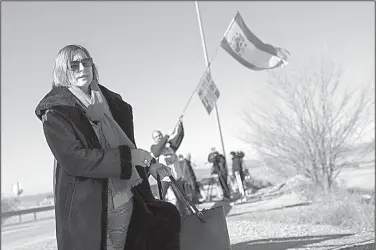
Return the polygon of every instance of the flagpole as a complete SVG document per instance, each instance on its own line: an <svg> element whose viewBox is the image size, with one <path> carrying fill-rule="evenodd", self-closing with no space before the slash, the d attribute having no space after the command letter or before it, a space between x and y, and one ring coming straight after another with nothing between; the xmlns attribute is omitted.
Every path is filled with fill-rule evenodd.
<svg viewBox="0 0 376 250"><path fill-rule="evenodd" d="M197 15L200 31L202 44L204 55L206 66L208 69L208 70L210 74L210 69L208 56L203 28L201 20L200 12L198 3L196 0L195 3ZM216 116L217 124L220 136L221 144L224 157L226 158L226 154L224 144L223 138L220 121L219 116L218 107L217 109L217 105L215 102L214 108Z"/></svg>

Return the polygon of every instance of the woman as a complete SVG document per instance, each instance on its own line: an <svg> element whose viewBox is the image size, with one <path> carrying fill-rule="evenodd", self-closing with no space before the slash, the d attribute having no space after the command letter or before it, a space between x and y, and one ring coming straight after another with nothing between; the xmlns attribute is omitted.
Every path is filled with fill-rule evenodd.
<svg viewBox="0 0 376 250"><path fill-rule="evenodd" d="M98 84L98 74L97 69L89 53L84 47L77 45L69 45L60 50L55 60L53 72L53 88L41 101L34 112L43 123L43 128L46 140L55 158L54 179L56 230L57 241L59 250L124 250L127 244L132 241L130 234L134 236L139 234L142 214L139 212L144 201L154 201L148 180L149 173L155 177L159 174L164 177L170 174L166 166L156 163L152 163L153 157L146 151L135 147L132 106L122 100L121 96Z"/></svg>

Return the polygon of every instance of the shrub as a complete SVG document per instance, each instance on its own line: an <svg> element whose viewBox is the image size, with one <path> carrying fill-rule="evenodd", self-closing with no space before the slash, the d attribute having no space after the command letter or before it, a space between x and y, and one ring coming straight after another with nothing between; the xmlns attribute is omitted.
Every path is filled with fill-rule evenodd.
<svg viewBox="0 0 376 250"><path fill-rule="evenodd" d="M1 201L1 211L2 213L10 211L13 211L18 209L18 203L17 199L13 198L2 198ZM1 223L3 224L7 218L5 218L1 217Z"/></svg>
<svg viewBox="0 0 376 250"><path fill-rule="evenodd" d="M305 218L301 218L306 222L314 224L326 224L351 229L356 231L369 230L375 230L375 211L374 207L375 193L372 194L372 198L368 199L365 199L361 192L352 190L345 190L334 187L330 193L326 193L319 189L311 189L309 195L313 202L312 207L307 213L301 215Z"/></svg>

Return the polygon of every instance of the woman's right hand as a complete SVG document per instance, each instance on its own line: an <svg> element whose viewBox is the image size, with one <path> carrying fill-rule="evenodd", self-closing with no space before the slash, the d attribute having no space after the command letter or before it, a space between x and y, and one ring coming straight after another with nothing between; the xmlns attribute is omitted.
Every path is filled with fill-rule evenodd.
<svg viewBox="0 0 376 250"><path fill-rule="evenodd" d="M131 161L133 166L139 165L140 166L145 167L149 167L153 158L149 152L142 149L131 149Z"/></svg>

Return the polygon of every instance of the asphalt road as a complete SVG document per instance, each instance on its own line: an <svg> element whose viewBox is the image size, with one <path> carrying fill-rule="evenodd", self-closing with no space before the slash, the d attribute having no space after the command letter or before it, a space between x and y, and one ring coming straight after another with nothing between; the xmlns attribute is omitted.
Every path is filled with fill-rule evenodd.
<svg viewBox="0 0 376 250"><path fill-rule="evenodd" d="M333 228L316 225L298 225L294 226L290 225L278 224L272 225L268 222L256 222L244 217L243 213L253 213L262 210L267 210L279 208L283 203L283 206L290 206L294 204L294 197L285 196L268 201L262 201L249 204L237 205L231 208L225 205L225 211L228 216L227 221L233 250L254 249L301 249L306 249L304 245L309 245L317 241L316 239L302 244L303 238L299 238L299 242L300 247L295 246L297 243L291 239L292 236L297 237L301 237L304 230L308 233L313 231L320 232L324 236L327 231L326 235L346 233ZM1 233L1 249L6 250L56 250L55 229L55 222L51 212L46 214L46 216L38 215L39 220L26 222L19 224L2 226ZM374 169L356 170L357 174L350 170L344 171L339 178L346 180L346 186L369 189L374 190ZM290 237L289 243L283 242L287 246L282 246L280 242L274 246L269 241L279 242L281 237L288 237L283 239L284 241ZM348 244L359 242L358 237L349 237ZM213 207L214 203L207 203L200 206L200 209ZM367 238L367 244L369 241L369 237L373 238L372 248L374 246L374 234L370 236L367 235L360 238ZM310 249L334 249L334 248L319 246ZM269 243L261 243L259 242L267 238ZM342 242L347 237L336 240ZM365 182L369 185L363 188ZM365 177L371 180L365 181ZM372 249L370 248L358 248L361 249ZM239 225L244 223L244 227ZM308 235L303 236L308 238ZM338 246L346 245L339 244Z"/></svg>
<svg viewBox="0 0 376 250"><path fill-rule="evenodd" d="M221 202L202 204L199 209L220 205L224 206L224 210L227 215L227 224L232 250L259 250L263 249L276 250L301 250L305 249L332 250L338 250L351 245L362 243L367 244L357 249L375 249L370 247L374 247L374 232L358 235L354 235L351 231L337 228L332 226L320 225L302 224L298 225L256 220L257 216L251 216L254 212L267 210L280 209L282 204L285 206L294 204L294 196L286 196L268 201L262 201L251 203L240 204L233 206ZM1 249L10 250L56 250L55 229L55 225L54 218L37 221L21 224L2 227L2 244Z"/></svg>
<svg viewBox="0 0 376 250"><path fill-rule="evenodd" d="M33 249L42 244L51 240L55 239L55 223L54 218L47 219L33 222L2 227L1 234L1 249L6 250L14 250Z"/></svg>

